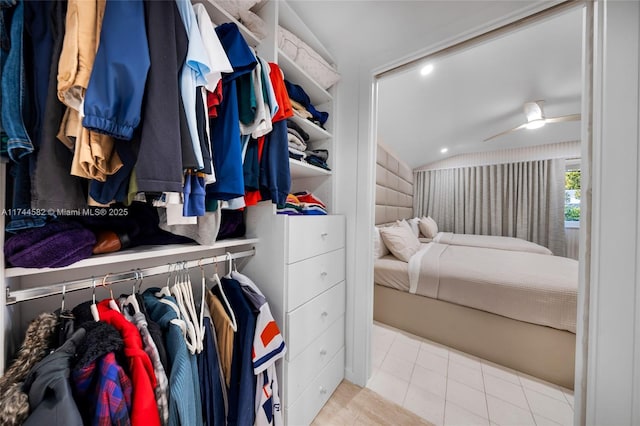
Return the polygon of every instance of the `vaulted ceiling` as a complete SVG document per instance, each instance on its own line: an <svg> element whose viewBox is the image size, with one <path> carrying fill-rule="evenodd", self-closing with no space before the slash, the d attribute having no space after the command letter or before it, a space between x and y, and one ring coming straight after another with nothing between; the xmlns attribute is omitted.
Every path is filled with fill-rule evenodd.
<svg viewBox="0 0 640 426"><path fill-rule="evenodd" d="M483 143L488 137L526 122L522 104L528 101L543 100L546 117L579 113L581 108L582 70L581 59L582 37L582 11L577 8L466 50L433 60L434 70L427 76L420 75L423 62L379 79L378 96L378 139L413 168L456 154L580 139L580 122L549 124L537 130L522 130ZM340 61L358 61L365 57L380 57L381 65L505 16L515 13L534 2L510 1L448 1L294 1L293 6ZM444 154L440 152L445 146L449 150Z"/></svg>

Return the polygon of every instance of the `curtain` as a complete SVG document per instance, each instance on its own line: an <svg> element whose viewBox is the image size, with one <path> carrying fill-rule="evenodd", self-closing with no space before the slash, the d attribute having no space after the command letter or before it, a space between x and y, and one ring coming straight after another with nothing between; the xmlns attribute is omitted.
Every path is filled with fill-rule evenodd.
<svg viewBox="0 0 640 426"><path fill-rule="evenodd" d="M543 160L448 169L417 171L415 180L414 211L417 216L432 216L441 231L460 233L517 237L548 247L555 255L564 256L566 252L564 229L564 159Z"/></svg>

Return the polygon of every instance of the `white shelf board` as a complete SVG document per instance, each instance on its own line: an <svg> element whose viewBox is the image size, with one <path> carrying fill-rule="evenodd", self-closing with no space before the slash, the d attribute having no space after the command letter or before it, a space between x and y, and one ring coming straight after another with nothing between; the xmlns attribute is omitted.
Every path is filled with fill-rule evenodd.
<svg viewBox="0 0 640 426"><path fill-rule="evenodd" d="M303 118L296 115L288 118L300 126L309 136L309 142L313 142L319 140L328 139L332 137L332 134L326 130L318 126L309 120Z"/></svg>
<svg viewBox="0 0 640 426"><path fill-rule="evenodd" d="M293 83L301 86L308 95L311 100L311 103L315 106L327 103L332 102L333 98L331 94L321 86L280 49L278 49L278 64L283 71L285 79Z"/></svg>
<svg viewBox="0 0 640 426"><path fill-rule="evenodd" d="M92 256L65 267L59 268L30 268L14 267L5 269L5 278L20 277L48 273L84 269L109 264L116 264L122 262L140 261L138 260L193 254L204 253L217 250L254 244L258 242L258 238L238 238L234 239L222 240L210 246L199 245L195 244L182 244L150 246L140 246L112 253Z"/></svg>
<svg viewBox="0 0 640 426"><path fill-rule="evenodd" d="M312 177L325 176L330 176L332 172L310 164L302 161L290 158L289 160L290 166L290 173L292 179Z"/></svg>
<svg viewBox="0 0 640 426"><path fill-rule="evenodd" d="M250 46L255 47L260 44L261 40L228 12L213 0L192 0L192 4L199 3L204 5L213 23L217 26L226 23L235 23L240 31L245 40Z"/></svg>

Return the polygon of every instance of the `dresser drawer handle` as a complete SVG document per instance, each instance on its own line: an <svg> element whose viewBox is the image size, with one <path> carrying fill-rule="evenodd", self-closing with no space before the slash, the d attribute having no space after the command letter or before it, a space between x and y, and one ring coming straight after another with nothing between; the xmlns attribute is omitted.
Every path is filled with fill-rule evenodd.
<svg viewBox="0 0 640 426"><path fill-rule="evenodd" d="M327 350L325 349L321 349L320 351L320 355L323 356L327 354Z"/></svg>
<svg viewBox="0 0 640 426"><path fill-rule="evenodd" d="M325 232L326 233L321 233L320 235L322 239L326 239L327 238L329 234Z"/></svg>
<svg viewBox="0 0 640 426"><path fill-rule="evenodd" d="M324 279L328 274L326 271L322 271L324 272L321 272L320 277Z"/></svg>
<svg viewBox="0 0 640 426"><path fill-rule="evenodd" d="M328 312L325 310L324 309L321 313L321 317L326 317L328 316Z"/></svg>
<svg viewBox="0 0 640 426"><path fill-rule="evenodd" d="M319 390L320 394L324 395L327 394L327 389L322 386L320 386Z"/></svg>

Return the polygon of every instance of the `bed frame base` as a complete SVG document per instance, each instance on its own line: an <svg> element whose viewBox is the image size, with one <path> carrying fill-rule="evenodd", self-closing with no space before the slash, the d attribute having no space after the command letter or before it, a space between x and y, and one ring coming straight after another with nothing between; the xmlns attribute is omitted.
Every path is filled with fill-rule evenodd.
<svg viewBox="0 0 640 426"><path fill-rule="evenodd" d="M561 386L570 389L574 387L575 335L570 332L524 322L486 312L404 292L375 284L374 297L374 320L389 325L407 332L513 369Z"/></svg>

